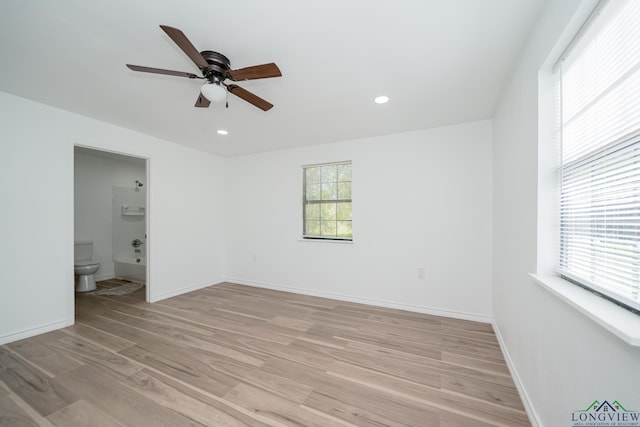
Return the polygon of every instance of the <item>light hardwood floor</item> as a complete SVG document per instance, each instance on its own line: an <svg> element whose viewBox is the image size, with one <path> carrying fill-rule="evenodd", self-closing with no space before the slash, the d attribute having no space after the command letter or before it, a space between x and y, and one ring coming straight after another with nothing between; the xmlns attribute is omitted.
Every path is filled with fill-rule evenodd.
<svg viewBox="0 0 640 427"><path fill-rule="evenodd" d="M144 289L126 296L77 295L75 326L0 346L0 426L330 426L473 426L530 426L490 325L230 284L221 284L152 304L144 302Z"/></svg>

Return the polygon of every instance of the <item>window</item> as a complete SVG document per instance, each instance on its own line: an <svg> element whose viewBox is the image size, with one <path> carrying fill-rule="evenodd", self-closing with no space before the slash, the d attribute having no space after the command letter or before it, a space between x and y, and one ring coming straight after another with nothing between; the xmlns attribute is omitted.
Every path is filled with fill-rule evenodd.
<svg viewBox="0 0 640 427"><path fill-rule="evenodd" d="M337 163L303 166L303 224L304 222L303 237L311 239L352 240L352 227L351 162L341 162Z"/></svg>
<svg viewBox="0 0 640 427"><path fill-rule="evenodd" d="M562 276L638 313L640 309L640 1L602 2L560 63L559 72L561 108L560 268Z"/></svg>

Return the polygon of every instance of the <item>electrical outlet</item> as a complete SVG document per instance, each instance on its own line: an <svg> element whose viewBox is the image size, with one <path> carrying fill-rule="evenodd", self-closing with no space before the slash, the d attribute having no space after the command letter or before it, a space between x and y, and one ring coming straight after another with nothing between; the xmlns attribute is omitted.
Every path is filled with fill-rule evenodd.
<svg viewBox="0 0 640 427"><path fill-rule="evenodd" d="M417 278L421 280L425 280L426 279L425 272L425 268L423 267L418 267L417 272Z"/></svg>

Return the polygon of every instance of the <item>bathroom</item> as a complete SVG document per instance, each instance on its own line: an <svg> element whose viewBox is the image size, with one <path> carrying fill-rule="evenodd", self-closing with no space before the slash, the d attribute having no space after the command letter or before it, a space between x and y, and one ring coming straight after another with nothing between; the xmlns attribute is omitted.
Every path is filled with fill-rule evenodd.
<svg viewBox="0 0 640 427"><path fill-rule="evenodd" d="M80 147L74 147L74 224L76 292L90 293L111 292L118 294L147 285L147 241L146 226L147 184L146 159ZM124 286L117 286L121 293L115 292L116 283ZM96 290L93 282L101 282ZM99 268L92 274L86 274L95 270L99 263ZM86 263L86 267L79 266Z"/></svg>

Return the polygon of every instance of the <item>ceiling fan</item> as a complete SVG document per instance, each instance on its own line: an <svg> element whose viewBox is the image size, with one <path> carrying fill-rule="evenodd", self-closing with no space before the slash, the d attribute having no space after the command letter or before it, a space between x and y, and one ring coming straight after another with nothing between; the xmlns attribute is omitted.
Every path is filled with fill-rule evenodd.
<svg viewBox="0 0 640 427"><path fill-rule="evenodd" d="M226 84L225 80L239 81L278 77L282 75L279 69L275 63L270 63L232 70L229 59L221 53L207 50L199 52L181 30L169 26L161 25L159 26L195 64L201 71L202 77L192 73L176 71L128 64L125 65L133 71L144 72L207 80L203 86L194 107L209 107L211 101L221 101L226 99L229 92L265 111L271 109L274 105L235 84Z"/></svg>

